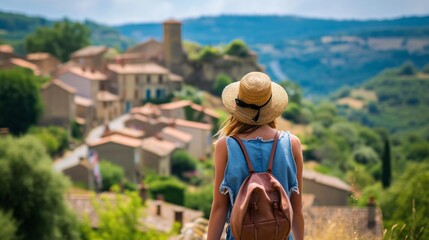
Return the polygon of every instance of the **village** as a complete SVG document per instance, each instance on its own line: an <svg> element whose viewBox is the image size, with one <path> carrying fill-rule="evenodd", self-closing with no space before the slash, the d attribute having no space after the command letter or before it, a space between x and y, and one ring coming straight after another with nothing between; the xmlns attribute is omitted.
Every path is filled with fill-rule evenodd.
<svg viewBox="0 0 429 240"><path fill-rule="evenodd" d="M147 207L147 213L142 219L156 230L166 232L171 231L175 222L179 222L182 227L179 235L174 239L205 239L207 221L202 211L191 209L167 202L162 195L150 200L144 181L147 170L161 176L171 176L171 156L177 150L183 150L200 161L212 161L214 135L220 120L220 114L215 109L186 100L177 100L161 103L176 91L180 91L186 83L201 86L210 85L217 73L226 71L236 80L252 69L260 72L264 68L257 63L258 59L254 52L246 61L252 63L242 68L230 64L227 69L207 66L208 72L201 77L200 83L194 77L202 75L193 70L182 47L181 22L174 20L168 20L163 23L163 42L151 39L137 45L118 55L106 46L88 46L72 53L68 62L63 63L48 53L33 53L23 57L15 54L10 46L4 45L0 46L0 68L20 67L29 69L36 75L46 76L52 79L42 87L41 94L45 108L39 124L46 126L53 125L62 127L71 132L75 124L81 129L84 137L83 143L53 161L53 169L69 177L72 182L84 188L80 191L72 190L65 196L72 209L81 217L88 213L93 228L97 228L98 218L91 203L90 192L97 192L101 195L112 194L107 192L100 193L98 161L103 160L111 162L121 167L129 181L138 185L139 195ZM305 168L303 204L306 222L306 231L314 231L325 222L335 222L353 235L361 237L369 234L380 240L383 235L383 226L381 212L375 202L369 202L367 208L355 208L349 205L354 188L338 178L320 173Z"/></svg>

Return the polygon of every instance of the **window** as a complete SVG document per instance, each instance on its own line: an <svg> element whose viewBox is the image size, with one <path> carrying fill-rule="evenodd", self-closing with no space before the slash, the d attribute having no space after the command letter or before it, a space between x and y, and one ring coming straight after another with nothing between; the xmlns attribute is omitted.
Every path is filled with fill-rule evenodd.
<svg viewBox="0 0 429 240"><path fill-rule="evenodd" d="M158 78L158 83L161 84L163 83L163 75L159 75Z"/></svg>
<svg viewBox="0 0 429 240"><path fill-rule="evenodd" d="M150 83L150 75L147 75L146 77L146 81L149 85Z"/></svg>
<svg viewBox="0 0 429 240"><path fill-rule="evenodd" d="M151 93L150 89L147 89L146 92L146 99L149 100L151 99Z"/></svg>

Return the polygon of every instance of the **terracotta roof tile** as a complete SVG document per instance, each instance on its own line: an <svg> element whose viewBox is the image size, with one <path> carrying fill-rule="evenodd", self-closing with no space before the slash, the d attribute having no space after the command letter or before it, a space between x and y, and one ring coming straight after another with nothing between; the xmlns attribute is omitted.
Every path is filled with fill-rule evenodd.
<svg viewBox="0 0 429 240"><path fill-rule="evenodd" d="M81 67L76 66L72 66L65 70L65 72L70 72L90 80L101 81L107 80L107 76L103 73L97 70L85 69Z"/></svg>
<svg viewBox="0 0 429 240"><path fill-rule="evenodd" d="M207 115L209 115L211 117L219 119L220 117L220 115L212 109L210 108L209 108L196 104L192 104L191 107L193 109L196 111L203 112Z"/></svg>
<svg viewBox="0 0 429 240"><path fill-rule="evenodd" d="M44 52L39 52L37 53L33 53L27 54L26 58L31 61L32 60L40 60L47 59L52 56L48 53Z"/></svg>
<svg viewBox="0 0 429 240"><path fill-rule="evenodd" d="M0 52L7 53L12 53L14 52L14 48L10 45L5 44L1 45L0 46Z"/></svg>
<svg viewBox="0 0 429 240"><path fill-rule="evenodd" d="M164 20L163 24L181 24L181 22L177 20L173 19L169 19L165 21Z"/></svg>
<svg viewBox="0 0 429 240"><path fill-rule="evenodd" d="M211 130L211 128L212 128L210 124L203 123L190 121L185 120L181 119L176 119L174 122L175 125L186 127L202 129L203 130Z"/></svg>
<svg viewBox="0 0 429 240"><path fill-rule="evenodd" d="M141 64L109 64L108 67L109 70L115 72L119 74L169 74L169 70L155 63L143 63Z"/></svg>
<svg viewBox="0 0 429 240"><path fill-rule="evenodd" d="M183 82L183 77L179 75L171 73L170 72L169 77L170 81L177 82Z"/></svg>
<svg viewBox="0 0 429 240"><path fill-rule="evenodd" d="M85 125L86 124L86 120L85 119L80 117L76 117L75 120L78 124L83 125Z"/></svg>
<svg viewBox="0 0 429 240"><path fill-rule="evenodd" d="M72 94L76 93L76 89L57 79L54 79L49 82L43 85L42 88L44 90L48 88L53 85L57 86L62 89Z"/></svg>
<svg viewBox="0 0 429 240"><path fill-rule="evenodd" d="M139 49L145 46L145 45L153 43L162 44L162 43L153 38L151 38L147 40L131 47L125 52L127 52L126 54L132 53L138 49ZM142 55L140 54L139 54L140 56Z"/></svg>
<svg viewBox="0 0 429 240"><path fill-rule="evenodd" d="M161 111L160 111L158 106L148 103L147 102L144 106L132 108L130 112L132 113L130 114L138 114L146 116L157 116L161 115Z"/></svg>
<svg viewBox="0 0 429 240"><path fill-rule="evenodd" d="M172 127L166 127L162 129L162 133L172 137L178 140L183 142L188 143L192 140L192 135L189 134L179 130Z"/></svg>
<svg viewBox="0 0 429 240"><path fill-rule="evenodd" d="M160 139L156 137L148 137L150 138L143 139L142 142L142 149L162 157L170 154L176 149L176 145L173 143L169 141Z"/></svg>
<svg viewBox="0 0 429 240"><path fill-rule="evenodd" d="M75 104L80 105L86 107L94 106L93 105L93 101L91 99L82 97L80 96L75 96L74 100Z"/></svg>
<svg viewBox="0 0 429 240"><path fill-rule="evenodd" d="M135 138L141 138L145 135L144 131L131 128L121 128L123 129L115 130L113 133Z"/></svg>
<svg viewBox="0 0 429 240"><path fill-rule="evenodd" d="M15 58L13 58L9 60L11 64L12 64L19 67L27 68L33 71L36 75L40 74L40 70L37 65L34 64L30 62L23 59Z"/></svg>
<svg viewBox="0 0 429 240"><path fill-rule="evenodd" d="M338 189L347 191L352 192L352 190L351 186L347 184L338 178L336 177L323 174L308 169L304 169L303 172L303 178L309 180L310 180Z"/></svg>
<svg viewBox="0 0 429 240"><path fill-rule="evenodd" d="M111 93L107 91L99 91L97 94L97 98L99 101L106 102L115 101L119 101L119 97L118 96Z"/></svg>
<svg viewBox="0 0 429 240"><path fill-rule="evenodd" d="M83 48L82 48L72 53L71 56L72 58L79 57L88 57L93 56L104 53L105 52L109 49L108 48L104 46L88 46Z"/></svg>
<svg viewBox="0 0 429 240"><path fill-rule="evenodd" d="M179 100L181 101L176 101L159 105L159 108L162 110L170 110L183 108L191 105L193 103L189 100Z"/></svg>
<svg viewBox="0 0 429 240"><path fill-rule="evenodd" d="M114 143L131 147L136 148L140 146L141 146L142 142L141 140L130 137L125 136L117 134L112 134L114 135L110 135L97 140L89 143L88 144L89 147L94 147L100 145L102 145L108 143Z"/></svg>

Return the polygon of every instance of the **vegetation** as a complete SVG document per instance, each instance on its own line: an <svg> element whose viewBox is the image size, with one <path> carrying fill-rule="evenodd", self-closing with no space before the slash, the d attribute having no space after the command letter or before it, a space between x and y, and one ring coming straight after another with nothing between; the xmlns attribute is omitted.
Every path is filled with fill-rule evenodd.
<svg viewBox="0 0 429 240"><path fill-rule="evenodd" d="M53 172L51 165L51 160L40 142L36 138L29 136L21 138L14 138L10 137L0 138L0 190L0 210L4 213L10 213L8 218L13 220L16 224L16 235L23 239L79 239L77 220L67 207L63 198L64 192L68 185L65 177ZM13 227L8 226L9 232L13 232Z"/></svg>
<svg viewBox="0 0 429 240"><path fill-rule="evenodd" d="M17 225L11 214L7 214L0 210L0 226L2 226L2 228L0 232L0 239L4 239L13 240L18 239L16 233L17 229Z"/></svg>
<svg viewBox="0 0 429 240"><path fill-rule="evenodd" d="M60 22L56 22L52 27L38 27L35 32L28 35L25 41L25 47L28 52L47 52L64 62L69 59L71 53L85 46L89 45L90 32L83 24L75 23L66 19Z"/></svg>
<svg viewBox="0 0 429 240"><path fill-rule="evenodd" d="M34 135L45 147L50 156L53 157L63 154L65 150L69 148L69 136L68 132L64 128L53 126L47 127L31 127L28 132L30 135Z"/></svg>
<svg viewBox="0 0 429 240"><path fill-rule="evenodd" d="M242 39L237 39L235 40L234 40L228 45L227 46L225 50L225 54L238 57L246 57L250 55L250 53L249 49Z"/></svg>
<svg viewBox="0 0 429 240"><path fill-rule="evenodd" d="M101 161L100 162L100 170L102 178L102 191L107 191L111 190L111 186L118 185L125 181L125 174L124 169L117 165L108 161L103 160Z"/></svg>
<svg viewBox="0 0 429 240"><path fill-rule="evenodd" d="M231 78L227 75L225 74L219 74L216 78L213 84L213 89L214 93L218 96L221 96L223 89L229 84L233 82Z"/></svg>
<svg viewBox="0 0 429 240"><path fill-rule="evenodd" d="M145 184L147 184L151 196L155 199L161 196L165 201L180 205L184 205L184 200L186 185L175 177L158 176L154 175L150 175L145 178Z"/></svg>
<svg viewBox="0 0 429 240"><path fill-rule="evenodd" d="M182 180L189 181L190 176L187 176L187 173L191 173L196 171L198 160L191 156L187 151L179 149L175 151L171 157L171 173L176 176L180 179Z"/></svg>
<svg viewBox="0 0 429 240"><path fill-rule="evenodd" d="M35 83L39 80L27 71L20 69L13 69L11 70L0 70L0 112L2 113L0 116L0 127L4 127L9 128L9 130L12 134L17 135L24 133L33 125L37 123L42 111L42 103L38 87Z"/></svg>
<svg viewBox="0 0 429 240"><path fill-rule="evenodd" d="M198 54L196 58L197 61L212 61L219 58L221 56L220 52L217 48L209 46L206 46L199 50Z"/></svg>
<svg viewBox="0 0 429 240"><path fill-rule="evenodd" d="M171 233L164 233L158 232L148 226L145 226L140 219L144 212L144 209L141 200L136 192L128 192L125 194L115 194L114 198L106 196L101 196L101 199L94 197L92 203L94 206L99 217L98 227L97 230L92 229L89 220L89 215L86 219L81 228L82 239L104 239L119 240L126 239L141 240L145 239L150 240L165 240L170 237ZM173 229L172 233L177 230Z"/></svg>

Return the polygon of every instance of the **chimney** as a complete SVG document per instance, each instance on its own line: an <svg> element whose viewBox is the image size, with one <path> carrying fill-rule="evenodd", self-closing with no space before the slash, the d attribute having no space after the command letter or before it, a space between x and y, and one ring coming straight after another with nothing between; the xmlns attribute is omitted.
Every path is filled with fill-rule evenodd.
<svg viewBox="0 0 429 240"><path fill-rule="evenodd" d="M144 183L142 182L139 187L139 195L141 199L143 205L145 203L148 197L148 189Z"/></svg>
<svg viewBox="0 0 429 240"><path fill-rule="evenodd" d="M156 206L156 214L157 216L161 216L162 214L162 203L164 200L164 196L162 194L158 194L156 198L157 199L156 203L157 201Z"/></svg>
<svg viewBox="0 0 429 240"><path fill-rule="evenodd" d="M0 128L0 136L5 136L9 135L9 128Z"/></svg>
<svg viewBox="0 0 429 240"><path fill-rule="evenodd" d="M180 227L180 229L179 229L180 231L183 226L183 210L181 209L175 209L174 212L174 222L175 222L179 223Z"/></svg>
<svg viewBox="0 0 429 240"><path fill-rule="evenodd" d="M85 66L82 66L81 68L84 73L86 70Z"/></svg>
<svg viewBox="0 0 429 240"><path fill-rule="evenodd" d="M368 221L367 225L368 229L374 229L376 224L376 204L375 200L373 196L371 196L368 201L367 206L368 211L368 215L367 219Z"/></svg>

